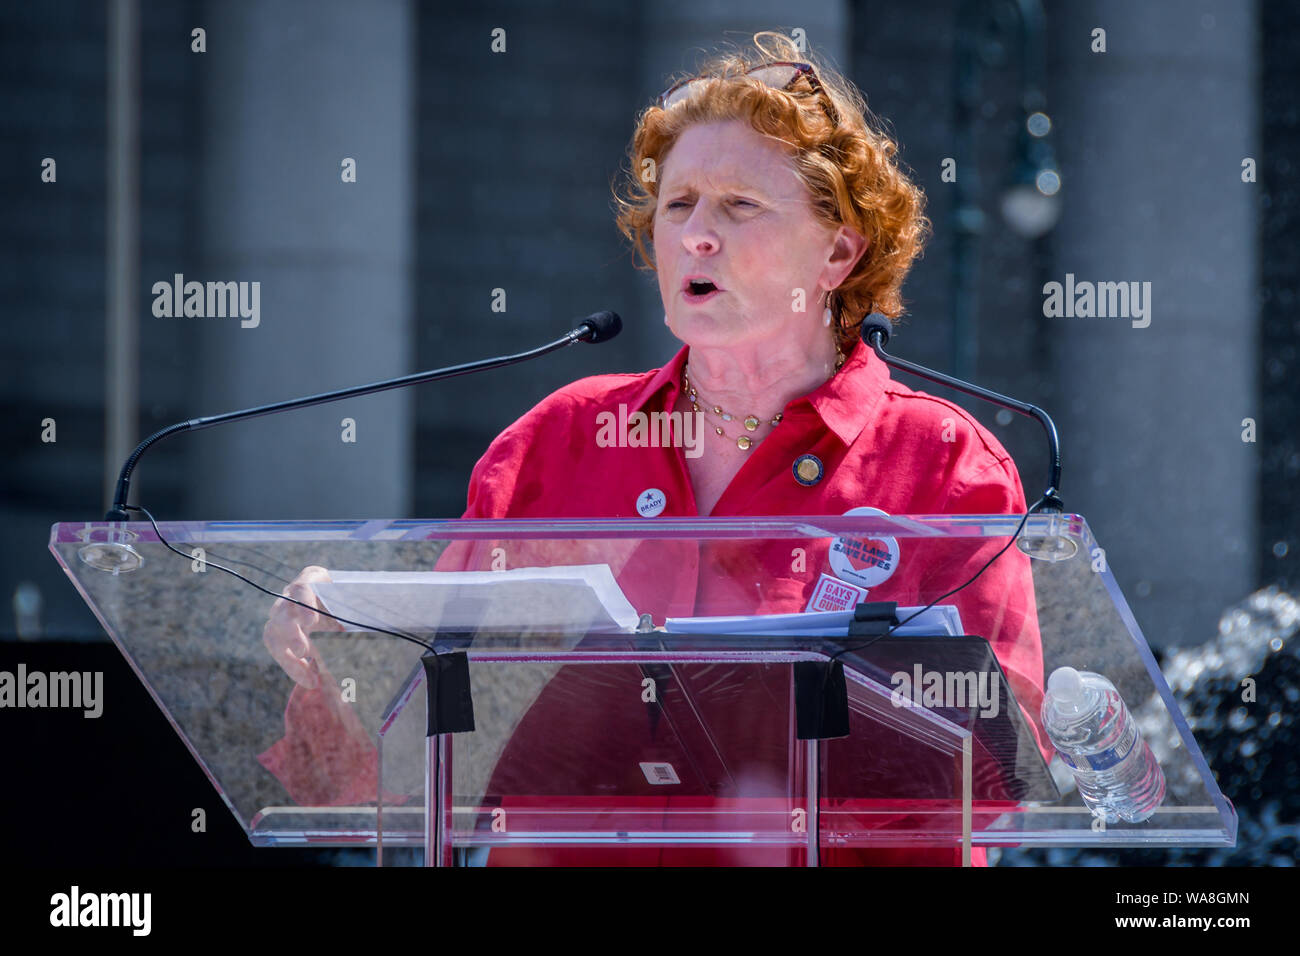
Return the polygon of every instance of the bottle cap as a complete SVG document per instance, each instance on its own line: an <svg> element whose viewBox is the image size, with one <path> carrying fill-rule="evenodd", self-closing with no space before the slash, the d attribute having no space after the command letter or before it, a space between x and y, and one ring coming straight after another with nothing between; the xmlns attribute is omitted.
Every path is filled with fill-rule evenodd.
<svg viewBox="0 0 1300 956"><path fill-rule="evenodd" d="M1057 712L1069 716L1078 715L1084 711L1086 702L1086 693L1080 673L1072 667L1061 667L1052 672L1048 681L1047 692Z"/></svg>

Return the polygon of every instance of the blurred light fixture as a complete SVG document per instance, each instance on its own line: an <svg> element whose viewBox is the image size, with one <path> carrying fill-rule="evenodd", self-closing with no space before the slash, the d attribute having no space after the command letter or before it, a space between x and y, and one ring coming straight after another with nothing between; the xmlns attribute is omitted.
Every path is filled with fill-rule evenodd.
<svg viewBox="0 0 1300 956"><path fill-rule="evenodd" d="M1060 197L1061 179L1048 136L1052 125L1050 117L1040 110L1028 114L1018 139L1018 158L1015 172L1000 198L1000 207L1004 220L1019 235L1028 239L1037 239L1052 230L1060 218Z"/></svg>

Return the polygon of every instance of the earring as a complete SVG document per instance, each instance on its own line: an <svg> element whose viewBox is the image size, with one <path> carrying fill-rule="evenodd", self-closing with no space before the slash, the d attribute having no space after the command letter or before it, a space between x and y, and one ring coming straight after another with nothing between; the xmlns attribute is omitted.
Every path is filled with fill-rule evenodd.
<svg viewBox="0 0 1300 956"><path fill-rule="evenodd" d="M830 298L829 294L826 298L826 307L823 316L823 323L825 327L830 327L833 321L833 314L829 304L830 302Z"/></svg>

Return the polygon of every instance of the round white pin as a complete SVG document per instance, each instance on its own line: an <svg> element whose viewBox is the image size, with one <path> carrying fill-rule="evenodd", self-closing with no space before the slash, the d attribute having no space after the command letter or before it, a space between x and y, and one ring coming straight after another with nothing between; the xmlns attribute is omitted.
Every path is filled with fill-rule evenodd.
<svg viewBox="0 0 1300 956"><path fill-rule="evenodd" d="M874 587L893 575L898 566L900 555L897 540L889 536L846 536L835 537L831 543L828 556L834 575L840 579L865 588ZM861 507L848 510L845 515L871 515L888 516L886 512L872 507Z"/></svg>
<svg viewBox="0 0 1300 956"><path fill-rule="evenodd" d="M646 518L659 516L666 508L666 495L660 490L653 487L642 492L636 502L637 513Z"/></svg>

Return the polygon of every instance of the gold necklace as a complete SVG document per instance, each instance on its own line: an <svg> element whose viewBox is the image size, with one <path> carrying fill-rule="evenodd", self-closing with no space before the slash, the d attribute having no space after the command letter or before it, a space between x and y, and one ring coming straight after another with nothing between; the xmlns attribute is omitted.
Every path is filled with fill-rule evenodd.
<svg viewBox="0 0 1300 956"><path fill-rule="evenodd" d="M689 362L684 367L684 384L694 411L701 412L701 401L689 377ZM754 432L763 423L757 416L750 414L741 421L747 431ZM736 417L726 412L720 406L716 405L709 406L713 414L717 415L725 422L733 421ZM741 435L736 440L737 447L746 452L752 447L753 441L748 435ZM783 415L779 413L767 423L774 427L781 422ZM720 436L730 438L721 426L714 426L715 432Z"/></svg>
<svg viewBox="0 0 1300 956"><path fill-rule="evenodd" d="M685 363L683 372L685 387L694 412L702 412L701 401L695 388L689 379L689 363ZM751 414L744 417L741 421L747 431L754 432L764 423L755 415ZM735 416L724 411L720 406L715 404L710 406L705 403L706 407L725 422L735 421ZM735 439L738 448L743 451L748 451L755 442L747 435L741 435ZM846 359L837 343L837 351L836 374L840 369ZM775 427L780 424L784 414L779 413L765 424ZM721 426L714 425L714 429L717 435L726 438L730 438Z"/></svg>

